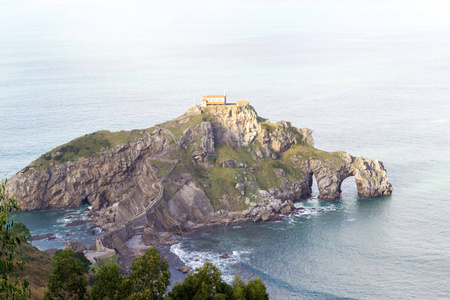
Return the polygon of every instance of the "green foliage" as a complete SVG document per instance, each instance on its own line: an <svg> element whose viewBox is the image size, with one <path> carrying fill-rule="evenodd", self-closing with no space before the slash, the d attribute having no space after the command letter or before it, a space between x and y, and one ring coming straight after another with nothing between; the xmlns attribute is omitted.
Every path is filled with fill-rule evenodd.
<svg viewBox="0 0 450 300"><path fill-rule="evenodd" d="M150 159L150 164L158 169L158 177L161 178L170 170L173 165L173 163L159 160L157 159ZM171 140L173 140L172 138Z"/></svg>
<svg viewBox="0 0 450 300"><path fill-rule="evenodd" d="M101 266L98 272L95 277L95 281L90 292L89 299L92 300L105 300L103 299L112 300L120 300L120 288L122 284L122 279L119 267L118 265L114 263L112 259L110 259L109 263Z"/></svg>
<svg viewBox="0 0 450 300"><path fill-rule="evenodd" d="M118 265L111 259L108 264L102 265L95 276L95 280L89 295L89 300L115 300L124 299L129 300L160 299L183 300L207 300L211 299L250 300L269 299L267 294L265 285L259 277L251 280L246 284L239 276L235 276L231 285L226 283L222 278L219 269L210 262L206 262L202 267L197 269L186 277L183 282L175 284L171 292L164 296L167 290L169 284L170 274L168 270L168 263L161 255L156 248L151 247L144 255L136 257L132 263L130 274L122 278L121 273ZM59 253L59 257L64 254L68 258L73 259L73 253L64 253ZM62 298L45 298L48 299L64 299Z"/></svg>
<svg viewBox="0 0 450 300"><path fill-rule="evenodd" d="M131 271L125 280L123 288L126 292L127 288L131 288L131 294L127 299L131 300L146 299L163 299L168 286L170 283L170 275L168 262L163 257L156 248L152 247L146 251L144 255L136 257L132 262Z"/></svg>
<svg viewBox="0 0 450 300"><path fill-rule="evenodd" d="M52 163L59 165L69 161L73 162L86 157L90 157L100 152L103 148L108 151L115 146L136 140L143 136L143 131L139 130L127 131L111 132L104 130L88 134L78 138L58 147L43 155L30 165L33 167L47 168Z"/></svg>
<svg viewBox="0 0 450 300"><path fill-rule="evenodd" d="M237 275L235 275L232 282L233 294L233 298L236 300L244 300L246 299L246 295L245 284L244 280Z"/></svg>
<svg viewBox="0 0 450 300"><path fill-rule="evenodd" d="M214 119L211 115L203 114L202 117L202 121L205 122L213 122L214 120Z"/></svg>
<svg viewBox="0 0 450 300"><path fill-rule="evenodd" d="M0 298L11 299L30 299L30 291L28 282L18 277L17 272L23 270L23 263L17 260L17 249L20 244L25 241L25 234L19 230L20 225L15 225L16 223L11 219L10 215L13 210L20 210L15 199L9 197L6 193L6 180L0 183Z"/></svg>
<svg viewBox="0 0 450 300"><path fill-rule="evenodd" d="M168 294L169 299L186 300L197 300L203 299L207 300L212 299L232 299L233 291L232 287L222 280L221 274L218 268L210 262L206 262L201 268L198 268L193 272L188 275L182 283L176 283L173 287L172 291Z"/></svg>
<svg viewBox="0 0 450 300"><path fill-rule="evenodd" d="M248 300L267 300L269 299L269 295L266 291L266 287L260 277L255 277L257 278L248 281L245 287L245 299Z"/></svg>
<svg viewBox="0 0 450 300"><path fill-rule="evenodd" d="M84 268L84 272L88 272L89 268L90 265L92 264L86 257L83 252L78 252L72 251L73 258L78 259L82 264ZM63 251L66 251L60 249L55 252L55 257L59 256Z"/></svg>
<svg viewBox="0 0 450 300"><path fill-rule="evenodd" d="M213 165L215 165L217 158L216 156L212 156L207 158L208 162L209 163Z"/></svg>
<svg viewBox="0 0 450 300"><path fill-rule="evenodd" d="M45 295L44 299L48 300L53 299L86 299L86 291L87 283L84 274L86 269L82 262L79 259L75 258L76 255L74 251L70 249L66 249L59 252L54 258L51 273L49 277L48 291Z"/></svg>
<svg viewBox="0 0 450 300"><path fill-rule="evenodd" d="M10 231L11 234L14 235L24 237L22 238L28 241L29 241L32 239L30 231L26 226L26 225L20 222L14 222L13 226Z"/></svg>

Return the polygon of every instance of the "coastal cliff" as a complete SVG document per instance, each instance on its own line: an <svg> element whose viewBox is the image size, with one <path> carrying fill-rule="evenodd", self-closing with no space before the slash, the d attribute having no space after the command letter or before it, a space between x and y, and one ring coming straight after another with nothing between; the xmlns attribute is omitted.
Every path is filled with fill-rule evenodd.
<svg viewBox="0 0 450 300"><path fill-rule="evenodd" d="M359 197L372 198L391 194L392 189L381 161L362 157L354 157L346 152L328 152L315 149L311 129L293 127L290 122L283 121L272 123L258 116L253 107L227 106L200 107L195 105L185 114L175 119L148 129L114 133L102 131L80 137L45 154L8 180L8 191L15 194L22 210L60 209L78 207L82 203L90 203L93 208L90 215L96 224L106 230L116 230L123 243L134 234L142 234L147 244L156 239L163 239L166 233L180 232L208 224L217 224L249 219L257 221L274 219L277 214L290 212L294 202L310 197L313 178L317 181L320 200L333 200L340 197L342 181L354 175ZM117 237L105 240L106 245L118 247Z"/></svg>

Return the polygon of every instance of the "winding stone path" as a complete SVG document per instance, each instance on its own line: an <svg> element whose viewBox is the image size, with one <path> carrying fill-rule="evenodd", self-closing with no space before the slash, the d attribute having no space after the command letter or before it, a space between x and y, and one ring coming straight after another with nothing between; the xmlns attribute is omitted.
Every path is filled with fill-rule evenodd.
<svg viewBox="0 0 450 300"><path fill-rule="evenodd" d="M150 210L158 206L161 202L163 195L164 191L164 187L161 183L167 178L179 162L178 158L174 160L160 157L167 153L171 149L179 145L179 141L177 138L170 130L157 126L157 128L171 135L175 142L175 144L164 151L149 158L154 159L161 161L173 163L172 167L168 171L165 175L160 178L155 184L159 189L159 193L157 197L147 205L144 210L143 210L123 221L118 227L111 231L104 233L100 235L96 238L96 246L97 252L101 252L103 254L102 257L111 256L116 253L115 249L106 247L102 241L105 237L113 234L119 230L125 228L129 224L133 224L133 229L144 229L146 220L146 213Z"/></svg>

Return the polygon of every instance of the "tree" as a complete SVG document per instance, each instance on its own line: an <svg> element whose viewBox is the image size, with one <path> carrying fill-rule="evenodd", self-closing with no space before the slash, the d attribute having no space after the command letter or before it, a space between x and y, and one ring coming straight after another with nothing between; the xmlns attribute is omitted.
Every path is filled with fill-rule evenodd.
<svg viewBox="0 0 450 300"><path fill-rule="evenodd" d="M143 299L163 299L168 286L170 283L170 279L171 275L169 271L169 267L168 263L159 252L156 248L152 247L146 251L144 255L136 257L132 262L130 273L124 281L124 291L128 285L131 287L131 293L128 299L132 300Z"/></svg>
<svg viewBox="0 0 450 300"><path fill-rule="evenodd" d="M82 262L78 259L74 257L75 253L72 249L65 249L56 254L53 261L51 273L49 277L48 290L45 295L44 299L48 300L53 299L86 299L86 291L87 283L85 275L84 277L85 268Z"/></svg>
<svg viewBox="0 0 450 300"><path fill-rule="evenodd" d="M246 286L244 280L237 275L235 275L232 282L233 294L233 299L236 300L244 300L246 299L245 294L245 290Z"/></svg>
<svg viewBox="0 0 450 300"><path fill-rule="evenodd" d="M29 241L30 241L32 237L30 231L26 226L26 225L20 222L14 222L14 224L10 231L12 235L15 235L23 237L24 240Z"/></svg>
<svg viewBox="0 0 450 300"><path fill-rule="evenodd" d="M15 210L20 210L15 199L9 197L6 192L6 180L0 183L0 298L15 299L29 299L31 292L27 285L29 285L27 281L19 278L16 271L22 270L23 263L17 260L17 247L23 242L25 242L25 235L20 232L16 232L13 230L16 223L10 217L11 212Z"/></svg>
<svg viewBox="0 0 450 300"><path fill-rule="evenodd" d="M200 300L217 299L232 299L233 295L233 288L221 279L221 273L217 267L210 262L206 262L202 267L198 268L193 272L188 275L182 283L176 283L173 287L172 291L168 293L169 299L183 299L187 300L196 299Z"/></svg>
<svg viewBox="0 0 450 300"><path fill-rule="evenodd" d="M264 283L261 278L258 275L256 278L248 281L245 287L245 299L250 300L269 300L269 296L267 292L266 291L266 287Z"/></svg>
<svg viewBox="0 0 450 300"><path fill-rule="evenodd" d="M114 263L112 258L107 265L102 265L97 273L95 277L95 281L90 292L89 299L94 300L118 300L123 298L119 294L122 283L122 279L119 267L118 265Z"/></svg>
<svg viewBox="0 0 450 300"><path fill-rule="evenodd" d="M85 273L89 271L89 267L92 263L87 259L84 253L75 251L72 251L72 255L73 257L81 262L84 268L84 271ZM56 256L60 255L63 250L60 249L56 251L54 255Z"/></svg>

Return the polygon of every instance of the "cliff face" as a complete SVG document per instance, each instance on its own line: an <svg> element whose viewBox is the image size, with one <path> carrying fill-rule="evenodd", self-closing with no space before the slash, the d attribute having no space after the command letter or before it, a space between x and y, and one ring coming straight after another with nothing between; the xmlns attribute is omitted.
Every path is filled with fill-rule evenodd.
<svg viewBox="0 0 450 300"><path fill-rule="evenodd" d="M104 149L94 156L83 158L74 162L67 162L61 165L50 163L48 167L44 168L37 166L33 163L29 166L16 174L8 180L8 190L15 194L23 210L60 209L78 207L83 202L89 202L96 210L104 205L109 206L124 200L123 204L127 202L135 202L137 207L147 200L145 194L152 193L152 184L155 180L158 171L152 166L148 158L167 149L172 138L157 129L147 133L141 138L134 142L114 146L109 152ZM130 187L140 189L139 193L130 194ZM45 154L51 157L57 150Z"/></svg>
<svg viewBox="0 0 450 300"><path fill-rule="evenodd" d="M356 158L345 152L327 152L315 149L311 130L295 128L290 122L283 121L272 123L259 117L253 108L235 106L202 108L195 106L184 115L153 128L141 131L110 133L101 132L80 138L49 152L12 177L8 182L8 190L15 194L23 210L34 210L78 207L83 201L91 203L95 211L90 214L104 228L113 227L129 219L128 227L144 228L144 239L150 240L166 231L182 231L213 220L226 211L245 211L262 201L273 199L299 201L310 196L313 177L317 182L321 200L333 200L339 198L343 180L354 175L359 196L369 198L391 194L392 190L382 163L376 160L360 157ZM145 217L132 219L139 214Z"/></svg>

